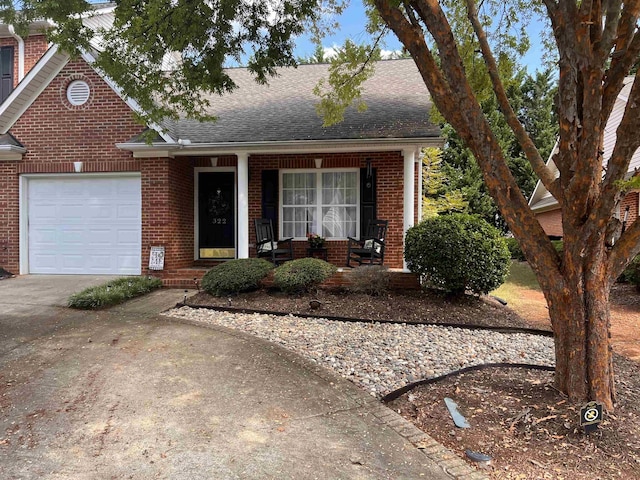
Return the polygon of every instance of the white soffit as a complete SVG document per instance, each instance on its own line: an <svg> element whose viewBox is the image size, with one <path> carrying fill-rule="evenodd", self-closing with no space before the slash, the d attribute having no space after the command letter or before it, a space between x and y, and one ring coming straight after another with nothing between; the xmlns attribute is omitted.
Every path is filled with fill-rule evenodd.
<svg viewBox="0 0 640 480"><path fill-rule="evenodd" d="M65 53L59 51L57 46L52 46L28 73L0 107L0 133L6 134L24 112L25 112L68 62L70 57Z"/></svg>

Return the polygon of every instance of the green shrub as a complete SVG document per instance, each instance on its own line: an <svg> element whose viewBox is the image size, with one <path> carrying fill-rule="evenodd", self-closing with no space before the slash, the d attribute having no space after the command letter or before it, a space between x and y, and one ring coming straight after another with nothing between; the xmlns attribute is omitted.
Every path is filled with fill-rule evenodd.
<svg viewBox="0 0 640 480"><path fill-rule="evenodd" d="M552 240L551 242L554 247L559 254L562 255L563 253L563 240Z"/></svg>
<svg viewBox="0 0 640 480"><path fill-rule="evenodd" d="M504 281L509 269L510 255L506 242L498 230L479 217L466 214L450 214L427 219L407 231L405 246L405 257L409 269L419 275L427 285L444 290L449 293L460 294L467 290L479 294L485 294L501 285Z"/></svg>
<svg viewBox="0 0 640 480"><path fill-rule="evenodd" d="M219 296L254 290L258 288L262 279L272 270L273 264L265 259L251 258L229 260L214 267L205 274L202 279L202 288L208 293L215 296Z"/></svg>
<svg viewBox="0 0 640 480"><path fill-rule="evenodd" d="M505 238L506 243L510 253L512 259L520 261L526 261L526 258L521 248L517 239L513 238Z"/></svg>
<svg viewBox="0 0 640 480"><path fill-rule="evenodd" d="M640 255L638 255L629 264L625 269L620 278L621 281L633 284L640 287Z"/></svg>
<svg viewBox="0 0 640 480"><path fill-rule="evenodd" d="M360 266L352 270L349 276L349 284L347 288L350 292L357 293L363 293L376 296L381 295L389 290L390 280L390 275L388 269L381 265L373 265L369 266Z"/></svg>
<svg viewBox="0 0 640 480"><path fill-rule="evenodd" d="M118 304L130 299L147 293L162 286L162 281L157 278L140 276L142 277L122 277L100 285L88 288L71 296L68 301L68 306L72 308L83 309L92 309L101 308Z"/></svg>
<svg viewBox="0 0 640 480"><path fill-rule="evenodd" d="M312 258L303 258L287 262L275 269L274 274L274 285L278 288L288 293L295 293L307 291L313 287L318 285L334 274L336 270L335 266L320 259Z"/></svg>

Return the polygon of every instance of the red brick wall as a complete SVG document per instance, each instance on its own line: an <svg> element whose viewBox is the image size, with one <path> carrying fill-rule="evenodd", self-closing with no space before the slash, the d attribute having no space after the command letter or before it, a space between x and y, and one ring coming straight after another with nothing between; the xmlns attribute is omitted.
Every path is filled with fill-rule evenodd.
<svg viewBox="0 0 640 480"><path fill-rule="evenodd" d="M561 211L558 209L554 210L536 214L536 216L543 229L548 236L562 236L562 224Z"/></svg>
<svg viewBox="0 0 640 480"><path fill-rule="evenodd" d="M389 228L387 234L387 245L384 264L392 268L402 268L403 260L402 238L403 220L403 158L400 152L384 152L374 153L361 153L313 154L271 155L251 155L249 159L249 211L251 256L255 256L255 233L252 220L262 217L261 189L262 169L302 168L309 169L315 167L314 158L323 158L322 168L365 168L367 158L372 159L372 167L377 169L377 218L389 220ZM343 267L346 263L347 241L327 241L326 245L328 249L328 261ZM307 245L306 241L298 241L293 244L295 258L305 257Z"/></svg>
<svg viewBox="0 0 640 480"><path fill-rule="evenodd" d="M0 161L0 265L15 274L20 273L18 268L19 262L19 187L16 163Z"/></svg>
<svg viewBox="0 0 640 480"><path fill-rule="evenodd" d="M625 198L622 200L620 208L620 221L624 220L625 211L628 206L629 208L629 214L627 222L627 226L634 222L638 218L639 200L640 192L634 191L627 194Z"/></svg>
<svg viewBox="0 0 640 480"><path fill-rule="evenodd" d="M78 60L67 65L58 76L42 93L9 131L28 149L21 162L0 162L0 261L0 265L14 273L19 272L19 173L72 173L74 161L83 161L83 172L137 172L141 170L140 161L133 158L131 153L122 151L115 147L116 143L128 140L142 131L143 127L134 120L131 110L85 62ZM80 77L85 78L91 86L92 92L88 103L79 107L70 106L66 100L66 86L70 81Z"/></svg>
<svg viewBox="0 0 640 480"><path fill-rule="evenodd" d="M193 161L185 158L179 159L156 158L143 160L141 165L142 185L142 272L156 275L191 266L194 258ZM148 272L148 261L151 246L165 246L165 259L164 272Z"/></svg>
<svg viewBox="0 0 640 480"><path fill-rule="evenodd" d="M547 235L552 236L563 236L561 213L559 209L550 211L536 214L537 218ZM623 220L626 207L629 206L628 226L638 218L639 200L640 192L635 191L626 195L626 197L621 201L620 210L620 220Z"/></svg>
<svg viewBox="0 0 640 480"><path fill-rule="evenodd" d="M24 39L25 43L24 76L26 76L33 67L49 47L45 36L41 35L32 35ZM19 63L19 54L17 42L14 38L10 37L6 38L0 38L0 46L14 46L14 88L18 85Z"/></svg>

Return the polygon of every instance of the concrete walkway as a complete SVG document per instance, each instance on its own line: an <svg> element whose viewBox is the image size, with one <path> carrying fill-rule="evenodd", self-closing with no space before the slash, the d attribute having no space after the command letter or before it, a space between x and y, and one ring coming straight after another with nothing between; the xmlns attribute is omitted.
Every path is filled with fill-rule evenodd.
<svg viewBox="0 0 640 480"><path fill-rule="evenodd" d="M0 312L0 335L0 478L5 479L316 479L414 479L484 478L355 386L270 343L226 329L210 329L172 322L157 314L182 298L182 291L163 290L103 312L78 312L58 306L70 286L58 280L58 294L51 293L48 301L34 299L21 290L21 284L45 291L32 276L0 281ZM23 294L29 301L15 303Z"/></svg>

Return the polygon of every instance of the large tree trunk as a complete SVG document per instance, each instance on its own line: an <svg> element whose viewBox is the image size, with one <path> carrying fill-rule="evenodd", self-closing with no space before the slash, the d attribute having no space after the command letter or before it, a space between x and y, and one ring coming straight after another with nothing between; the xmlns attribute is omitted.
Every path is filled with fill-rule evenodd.
<svg viewBox="0 0 640 480"><path fill-rule="evenodd" d="M640 56L640 35L633 26L640 15L640 0L625 3L620 16L621 2L607 4L607 21L603 23L601 3L545 1L559 53L559 79L558 112L560 128L559 149L553 160L559 170L559 179L545 164L510 104L486 35L480 22L474 0L467 0L468 17L475 32L500 109L535 171L549 192L557 199L562 211L565 250L562 256L558 255L516 184L503 152L474 94L449 21L438 0L413 0L399 3L386 0L373 0L380 16L394 32L412 56L437 108L457 132L474 155L482 172L487 189L499 208L511 231L518 240L545 294L554 331L556 354L556 386L574 402L592 400L601 401L609 411L614 405L614 383L609 334L609 293L611 286L633 256L640 253L640 222L635 222L613 246L609 240L616 206L623 194L620 186L626 175L631 157L640 145L640 72L628 97L624 116L617 130L616 146L603 171L603 132L622 87L625 75ZM425 27L437 49L432 50L424 35ZM615 46L616 56L609 55Z"/></svg>
<svg viewBox="0 0 640 480"><path fill-rule="evenodd" d="M597 400L602 402L607 410L612 411L614 404L614 383L609 334L609 289L602 281L586 279L584 275L572 275L563 282L559 282L557 286L545 292L554 333L556 362L555 385L558 390L567 394L570 400L577 402L588 400Z"/></svg>

